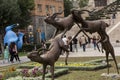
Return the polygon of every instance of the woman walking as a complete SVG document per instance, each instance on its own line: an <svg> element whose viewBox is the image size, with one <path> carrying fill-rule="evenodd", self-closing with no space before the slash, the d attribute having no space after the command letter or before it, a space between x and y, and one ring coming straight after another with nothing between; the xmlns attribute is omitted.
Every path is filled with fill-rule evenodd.
<svg viewBox="0 0 120 80"><path fill-rule="evenodd" d="M16 46L15 42L12 42L10 45L9 51L11 56L10 60L12 64L13 63L15 62L13 61L15 57L16 61L20 61L17 50L17 46Z"/></svg>
<svg viewBox="0 0 120 80"><path fill-rule="evenodd" d="M15 62L13 61L14 59L14 54L15 54L13 50L13 43L11 43L9 47L10 57L10 62L13 63Z"/></svg>
<svg viewBox="0 0 120 80"><path fill-rule="evenodd" d="M20 62L19 56L18 53L17 47L14 41L13 46L13 48L14 56L17 62L18 60Z"/></svg>

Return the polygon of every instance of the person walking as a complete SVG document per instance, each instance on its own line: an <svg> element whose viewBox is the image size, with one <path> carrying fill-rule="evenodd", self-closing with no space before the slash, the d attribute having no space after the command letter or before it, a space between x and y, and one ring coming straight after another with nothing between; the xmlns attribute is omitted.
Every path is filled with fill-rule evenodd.
<svg viewBox="0 0 120 80"><path fill-rule="evenodd" d="M66 35L64 35L64 37L62 39L64 43L65 46L68 47L68 38L67 40Z"/></svg>
<svg viewBox="0 0 120 80"><path fill-rule="evenodd" d="M64 43L64 45L66 48L67 50L69 47L68 43L69 45L68 38L67 39L65 34L64 37L62 39ZM63 50L62 54L65 53L66 53L65 64L67 65L68 64L67 61L69 54L69 52Z"/></svg>
<svg viewBox="0 0 120 80"><path fill-rule="evenodd" d="M79 40L79 46L81 47L82 46L81 42L81 38L80 36L78 42Z"/></svg>
<svg viewBox="0 0 120 80"><path fill-rule="evenodd" d="M77 43L78 42L77 38L74 38L73 41L74 48L76 52L78 52Z"/></svg>
<svg viewBox="0 0 120 80"><path fill-rule="evenodd" d="M85 36L83 34L81 38L80 37L81 45L82 46L84 53L86 50L86 45L87 41Z"/></svg>
<svg viewBox="0 0 120 80"><path fill-rule="evenodd" d="M9 50L7 42L4 47L4 58L3 63L7 62L6 61L6 59L8 63L9 61Z"/></svg>
<svg viewBox="0 0 120 80"><path fill-rule="evenodd" d="M14 59L15 52L13 50L13 46L14 46L12 42L9 47L10 57L10 62L13 63L15 62L13 61Z"/></svg>
<svg viewBox="0 0 120 80"><path fill-rule="evenodd" d="M17 46L16 46L15 42L12 42L10 45L9 51L11 56L10 58L10 62L13 63L14 63L14 59L15 57L16 61L20 61L17 50Z"/></svg>
<svg viewBox="0 0 120 80"><path fill-rule="evenodd" d="M114 25L116 17L116 13L113 13L112 16L112 25Z"/></svg>
<svg viewBox="0 0 120 80"><path fill-rule="evenodd" d="M72 36L68 36L69 49L70 49L70 52L73 52L72 42L71 39L72 39ZM70 41L71 41L71 42ZM70 43L69 42L70 42Z"/></svg>
<svg viewBox="0 0 120 80"><path fill-rule="evenodd" d="M62 39L64 43L64 46L68 49L69 48L68 43L68 38L67 40L66 35L64 35L64 37ZM65 52L64 50L63 53Z"/></svg>
<svg viewBox="0 0 120 80"><path fill-rule="evenodd" d="M93 36L92 41L94 48L95 51L96 49L97 44L97 40L96 36Z"/></svg>
<svg viewBox="0 0 120 80"><path fill-rule="evenodd" d="M14 41L13 44L13 48L14 56L17 62L18 60L20 63L20 59L18 53L17 47Z"/></svg>

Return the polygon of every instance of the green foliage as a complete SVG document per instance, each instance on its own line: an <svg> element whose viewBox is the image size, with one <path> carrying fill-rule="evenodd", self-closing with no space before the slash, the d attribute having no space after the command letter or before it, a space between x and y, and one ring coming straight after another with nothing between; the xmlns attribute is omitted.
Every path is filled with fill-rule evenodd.
<svg viewBox="0 0 120 80"><path fill-rule="evenodd" d="M70 10L73 8L72 2L68 0L64 0L64 15L67 16L70 14Z"/></svg>
<svg viewBox="0 0 120 80"><path fill-rule="evenodd" d="M20 22L20 26L28 26L31 22L32 21L31 16L31 10L33 10L35 5L34 2L34 0L18 0L18 4L21 12L18 22L19 24Z"/></svg>
<svg viewBox="0 0 120 80"><path fill-rule="evenodd" d="M25 52L23 51L28 52L34 50L35 45L33 44L24 44L21 50L19 51L21 52ZM36 45L37 50L39 48L41 48L41 44L40 44Z"/></svg>
<svg viewBox="0 0 120 80"><path fill-rule="evenodd" d="M20 69L31 69L35 67L36 66L28 65L21 65L17 68Z"/></svg>
<svg viewBox="0 0 120 80"><path fill-rule="evenodd" d="M89 0L80 0L79 4L80 8L87 6Z"/></svg>
<svg viewBox="0 0 120 80"><path fill-rule="evenodd" d="M19 5L17 4L17 0L0 0L0 19L1 23L0 21L0 26L7 26L5 25L16 23L17 17L18 19L21 13L20 8L19 10Z"/></svg>
<svg viewBox="0 0 120 80"><path fill-rule="evenodd" d="M61 76L62 75L67 74L69 69L67 68L64 68L60 69L56 69L54 73L54 76L57 77ZM47 76L45 77L51 77L51 74L49 73L45 75Z"/></svg>
<svg viewBox="0 0 120 80"><path fill-rule="evenodd" d="M69 70L84 70L84 71L94 71L94 70L100 70L100 69L103 69L107 67L107 64L103 64L101 63L101 64L85 64L85 66L77 66L76 68L75 66L56 66L56 68L68 68ZM109 68L111 65L109 65ZM86 65L88 65L87 67ZM69 64L69 63L68 63ZM90 66L89 65L90 65ZM91 66L92 65L92 66Z"/></svg>
<svg viewBox="0 0 120 80"><path fill-rule="evenodd" d="M13 74L9 74L9 72L5 79L12 80L24 80L22 79L27 80L41 80L42 70L42 68L37 67L33 67L35 68L29 69L28 68L22 69L19 70L19 69L16 71L11 73ZM57 77L63 75L63 74L67 74L68 72L68 68L63 68L61 69L55 69L54 76ZM47 71L45 80L51 80L51 79L50 76L51 78L51 74L49 71L48 73ZM21 75L22 78L20 78ZM19 74L19 78L18 76ZM13 77L14 77L14 78L13 79Z"/></svg>
<svg viewBox="0 0 120 80"><path fill-rule="evenodd" d="M24 52L29 52L33 50L34 50L35 46L34 44L25 44L23 45L21 50L18 51L22 52L26 51ZM36 47L38 49L39 49L43 46L41 44L37 44ZM47 50L49 48L50 44L51 43L46 43Z"/></svg>
<svg viewBox="0 0 120 80"><path fill-rule="evenodd" d="M5 76L4 77L5 80L11 77L12 75L12 77L16 77L19 73L16 71L12 72L7 72Z"/></svg>
<svg viewBox="0 0 120 80"><path fill-rule="evenodd" d="M20 26L24 27L31 23L31 10L35 9L34 8L34 0L0 0L0 22L1 20L0 25L0 29L2 29L3 31L4 27L6 27L8 25L16 23L19 23L20 25Z"/></svg>

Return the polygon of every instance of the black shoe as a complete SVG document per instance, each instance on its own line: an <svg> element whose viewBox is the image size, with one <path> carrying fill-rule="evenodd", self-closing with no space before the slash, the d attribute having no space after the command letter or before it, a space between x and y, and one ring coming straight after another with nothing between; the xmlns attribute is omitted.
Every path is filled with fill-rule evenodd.
<svg viewBox="0 0 120 80"><path fill-rule="evenodd" d="M11 61L11 63L14 63L14 61Z"/></svg>

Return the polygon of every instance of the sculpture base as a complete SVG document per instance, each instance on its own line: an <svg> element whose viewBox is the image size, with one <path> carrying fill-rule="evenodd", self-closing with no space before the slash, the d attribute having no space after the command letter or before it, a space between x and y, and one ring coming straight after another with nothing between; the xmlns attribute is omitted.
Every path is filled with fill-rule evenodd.
<svg viewBox="0 0 120 80"><path fill-rule="evenodd" d="M107 74L108 73L102 73L101 75L102 77L113 78L120 78L120 74L115 73L111 73Z"/></svg>

